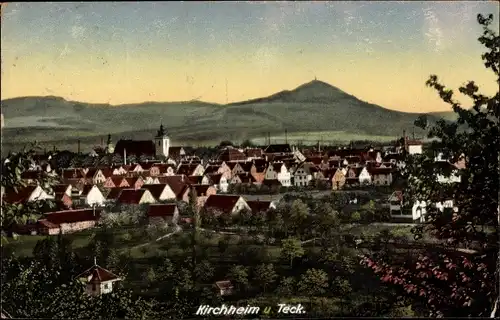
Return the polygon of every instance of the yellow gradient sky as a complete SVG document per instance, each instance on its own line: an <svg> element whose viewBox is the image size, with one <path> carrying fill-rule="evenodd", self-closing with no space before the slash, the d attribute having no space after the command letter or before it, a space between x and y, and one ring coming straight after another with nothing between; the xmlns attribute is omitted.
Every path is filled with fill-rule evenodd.
<svg viewBox="0 0 500 320"><path fill-rule="evenodd" d="M480 58L482 47L476 40L482 31L476 21L476 14L498 13L498 3L492 2L379 2L215 3L146 3L12 3L3 9L1 42L2 70L2 99L24 96L39 96L52 95L85 102L120 104L148 101L184 101L194 99L219 103L232 102L266 96L285 89L292 89L316 77L366 101L391 109L412 112L450 110L424 82L434 72L452 89L469 80L476 80L486 94L498 90L492 73L485 69Z"/></svg>

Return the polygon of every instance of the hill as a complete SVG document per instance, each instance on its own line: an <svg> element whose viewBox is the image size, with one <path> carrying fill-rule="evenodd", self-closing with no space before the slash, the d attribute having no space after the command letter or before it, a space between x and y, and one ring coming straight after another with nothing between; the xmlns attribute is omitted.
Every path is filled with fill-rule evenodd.
<svg viewBox="0 0 500 320"><path fill-rule="evenodd" d="M327 83L316 80L299 86L295 89L282 91L267 97L223 105L208 103L200 101L176 102L150 102L123 105L93 104L75 101L69 101L59 97L25 97L9 99L1 101L6 126L3 131L3 146L13 146L36 140L48 144L60 144L65 141L80 139L90 145L100 143L101 137L112 133L114 140L124 137L141 138L150 139L161 122L167 127L175 144L218 142L224 139L239 140L263 137L270 133L277 139L282 136L285 129L296 137L303 135L321 136L324 141L334 140L340 141L343 134L352 138L353 135L365 137L377 136L391 139L402 134L403 130L412 130L413 122L420 114L399 112L365 102ZM446 114L429 115L431 122Z"/></svg>

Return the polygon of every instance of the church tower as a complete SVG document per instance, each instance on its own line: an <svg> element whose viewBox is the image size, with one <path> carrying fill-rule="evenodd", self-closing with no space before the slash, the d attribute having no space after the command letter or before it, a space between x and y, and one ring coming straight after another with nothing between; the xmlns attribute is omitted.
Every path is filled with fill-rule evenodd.
<svg viewBox="0 0 500 320"><path fill-rule="evenodd" d="M106 147L106 153L109 154L113 154L114 152L114 146L111 139L111 135L109 133L107 142Z"/></svg>
<svg viewBox="0 0 500 320"><path fill-rule="evenodd" d="M167 132L164 128L162 124L161 124L160 128L155 138L155 156L158 157L163 156L168 158L169 155L170 139Z"/></svg>

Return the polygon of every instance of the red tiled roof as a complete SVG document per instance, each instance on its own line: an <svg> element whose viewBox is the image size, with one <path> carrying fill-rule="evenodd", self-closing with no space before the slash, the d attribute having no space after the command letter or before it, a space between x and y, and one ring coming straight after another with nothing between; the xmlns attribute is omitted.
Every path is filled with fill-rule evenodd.
<svg viewBox="0 0 500 320"><path fill-rule="evenodd" d="M220 168L220 166L214 165L209 165L205 168L204 173L207 174L212 174L217 173Z"/></svg>
<svg viewBox="0 0 500 320"><path fill-rule="evenodd" d="M138 190L132 189L124 189L120 194L117 199L118 202L122 204L139 204L143 196L146 191L146 189L136 189Z"/></svg>
<svg viewBox="0 0 500 320"><path fill-rule="evenodd" d="M118 199L118 198L123 190L130 188L128 187L117 187L113 188L110 188L107 196L107 200L114 200ZM132 188L131 190L133 190Z"/></svg>
<svg viewBox="0 0 500 320"><path fill-rule="evenodd" d="M194 184L190 186L196 191L198 197L199 196L206 196L209 189L214 187L208 185Z"/></svg>
<svg viewBox="0 0 500 320"><path fill-rule="evenodd" d="M54 192L55 193L65 193L70 185L68 184L57 184L52 187L52 189Z"/></svg>
<svg viewBox="0 0 500 320"><path fill-rule="evenodd" d="M188 176L187 179L188 177L188 182L191 184L201 184L202 180L203 180L203 176Z"/></svg>
<svg viewBox="0 0 500 320"><path fill-rule="evenodd" d="M317 165L321 164L321 163L323 159L322 157L307 157L306 160L306 162L309 162L314 164Z"/></svg>
<svg viewBox="0 0 500 320"><path fill-rule="evenodd" d="M141 180L143 179L139 176L137 177L133 177L125 178L127 182L129 185L130 186L134 186L140 178Z"/></svg>
<svg viewBox="0 0 500 320"><path fill-rule="evenodd" d="M158 217L169 216L173 216L177 208L177 204L151 204L149 206L147 215L150 217Z"/></svg>
<svg viewBox="0 0 500 320"><path fill-rule="evenodd" d="M84 185L82 191L81 196L87 196L90 191L94 188L94 185L90 184L86 185Z"/></svg>
<svg viewBox="0 0 500 320"><path fill-rule="evenodd" d="M32 180L37 180L41 178L42 176L42 172L40 171L36 171L32 170L30 171L25 171L21 173L21 179Z"/></svg>
<svg viewBox="0 0 500 320"><path fill-rule="evenodd" d="M59 225L57 224L55 224L45 219L40 219L42 220L38 220L37 223L40 227L45 228L52 229L59 228Z"/></svg>
<svg viewBox="0 0 500 320"><path fill-rule="evenodd" d="M276 162L278 163L273 163L272 165L275 172L280 172L282 167L284 164L281 162Z"/></svg>
<svg viewBox="0 0 500 320"><path fill-rule="evenodd" d="M207 208L213 208L218 209L224 212L231 212L234 207L239 199L240 199L240 196L236 195L210 195L207 199L204 205L206 209Z"/></svg>
<svg viewBox="0 0 500 320"><path fill-rule="evenodd" d="M93 266L76 277L77 279L84 278L89 279L88 281L91 283L96 283L109 281L114 280L118 280L119 278L118 276L108 270L105 269L97 265Z"/></svg>
<svg viewBox="0 0 500 320"><path fill-rule="evenodd" d="M271 201L263 201L257 200L255 201L247 201L247 203L251 209L252 212L254 213L265 212L270 209Z"/></svg>
<svg viewBox="0 0 500 320"><path fill-rule="evenodd" d="M247 161L249 162L241 162L240 165L244 172L250 172L253 165L253 162Z"/></svg>
<svg viewBox="0 0 500 320"><path fill-rule="evenodd" d="M29 185L19 189L17 193L13 190L6 190L6 192L3 197L3 201L7 203L16 204L24 202L28 200L37 187L37 186L33 185Z"/></svg>
<svg viewBox="0 0 500 320"><path fill-rule="evenodd" d="M368 167L367 169L371 176L372 175L387 175L395 171L394 170L393 168L388 168L372 167Z"/></svg>
<svg viewBox="0 0 500 320"><path fill-rule="evenodd" d="M247 156L248 157L261 157L263 154L263 150L259 148L247 148L246 150L245 148L245 153Z"/></svg>
<svg viewBox="0 0 500 320"><path fill-rule="evenodd" d="M219 184L222 177L222 174L207 174L207 176L213 184Z"/></svg>
<svg viewBox="0 0 500 320"><path fill-rule="evenodd" d="M256 167L264 167L264 169L267 165L267 161L264 159L253 159L252 161Z"/></svg>
<svg viewBox="0 0 500 320"><path fill-rule="evenodd" d="M218 159L218 160L227 161L239 161L246 160L246 155L238 150L234 148L229 147L224 150L219 154Z"/></svg>
<svg viewBox="0 0 500 320"><path fill-rule="evenodd" d="M61 177L64 179L77 179L84 178L85 176L81 169L63 169Z"/></svg>
<svg viewBox="0 0 500 320"><path fill-rule="evenodd" d="M158 178L161 183L167 183L178 198L182 196L188 187L186 182L186 177L182 175L173 175L175 176L170 176L160 177Z"/></svg>
<svg viewBox="0 0 500 320"><path fill-rule="evenodd" d="M273 144L275 145L270 145L265 148L264 153L291 153L292 151L289 144Z"/></svg>
<svg viewBox="0 0 500 320"><path fill-rule="evenodd" d="M245 173L237 175L242 182L243 183L252 183L256 182L256 181L255 177L248 172L245 172Z"/></svg>
<svg viewBox="0 0 500 320"><path fill-rule="evenodd" d="M198 166L200 164L182 164L178 167L177 172L177 174L180 175L185 175L190 176Z"/></svg>
<svg viewBox="0 0 500 320"><path fill-rule="evenodd" d="M168 186L167 184L146 184L142 186L142 189L146 189L150 191L153 197L157 200L159 200L159 198L163 192Z"/></svg>
<svg viewBox="0 0 500 320"><path fill-rule="evenodd" d="M87 221L97 221L100 217L101 209L97 208L95 209L88 209L68 210L49 213L45 213L43 219L48 221L54 224L59 225L63 223L73 223Z"/></svg>
<svg viewBox="0 0 500 320"><path fill-rule="evenodd" d="M124 177L120 176L112 176L107 179L110 179L116 187L117 186L118 186L122 184L124 180L124 179ZM127 184L128 182L125 178L125 181L127 181Z"/></svg>

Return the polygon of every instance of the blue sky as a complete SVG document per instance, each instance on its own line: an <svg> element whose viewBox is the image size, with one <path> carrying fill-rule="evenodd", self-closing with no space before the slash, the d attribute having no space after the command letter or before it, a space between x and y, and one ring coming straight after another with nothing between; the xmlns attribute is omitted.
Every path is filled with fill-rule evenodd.
<svg viewBox="0 0 500 320"><path fill-rule="evenodd" d="M168 101L199 99L212 102L226 102L225 80L229 83L229 101L237 101L268 95L283 89L290 89L311 80L314 76L364 100L393 109L413 111L445 110L446 106L423 84L430 73L441 75L449 86L455 87L472 77L489 90L494 90L491 76L485 71L480 59L482 49L477 40L481 30L476 21L477 13L498 13L498 2L390 2L303 2L135 2L41 3L10 3L2 11L2 99L30 95L58 95L69 99L97 102L123 103L149 100Z"/></svg>

